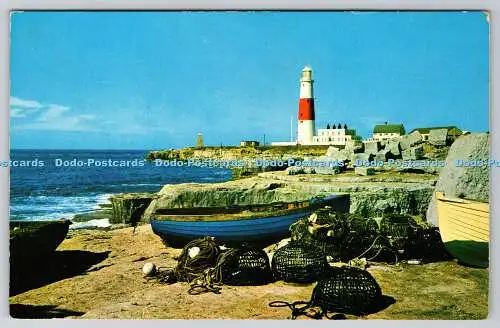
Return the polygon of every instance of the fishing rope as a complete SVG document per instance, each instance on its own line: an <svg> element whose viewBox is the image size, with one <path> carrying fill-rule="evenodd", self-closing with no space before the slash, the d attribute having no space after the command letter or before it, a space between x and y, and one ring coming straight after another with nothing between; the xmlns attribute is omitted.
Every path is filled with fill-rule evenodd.
<svg viewBox="0 0 500 328"><path fill-rule="evenodd" d="M234 255L237 251L237 249L229 249L220 255L215 267L206 269L203 273L199 274L193 281L189 290L188 289L188 293L192 295L197 295L208 292L219 294L222 288L223 282L223 274L222 270L227 260Z"/></svg>

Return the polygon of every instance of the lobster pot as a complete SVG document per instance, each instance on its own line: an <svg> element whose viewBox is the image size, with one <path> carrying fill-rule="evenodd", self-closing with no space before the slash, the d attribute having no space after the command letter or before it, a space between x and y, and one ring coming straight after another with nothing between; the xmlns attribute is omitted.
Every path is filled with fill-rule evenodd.
<svg viewBox="0 0 500 328"><path fill-rule="evenodd" d="M379 285L369 272L358 268L350 267L342 267L332 271L330 277L319 281L313 291L311 302L312 305L321 307L324 312L335 312L347 314L360 315L368 313L376 301L380 299L382 295Z"/></svg>
<svg viewBox="0 0 500 328"><path fill-rule="evenodd" d="M384 236L390 240L392 247L396 250L404 250L406 246L409 236L410 232L412 228L418 228L418 224L416 222L411 216L407 215L391 215L383 218L380 223L380 233Z"/></svg>
<svg viewBox="0 0 500 328"><path fill-rule="evenodd" d="M266 284L272 281L272 274L267 254L262 249L235 249L222 254L219 258L218 264L221 268L222 283L229 285L261 285Z"/></svg>
<svg viewBox="0 0 500 328"><path fill-rule="evenodd" d="M312 235L308 230L308 222L307 218L300 220L290 226L291 235L291 239L295 242L299 243L303 245L308 245L312 247L318 248L326 255L331 257L336 260L340 260L340 247L341 247L335 238L327 236L326 233L317 233L316 235Z"/></svg>
<svg viewBox="0 0 500 328"><path fill-rule="evenodd" d="M379 230L377 222L371 218L366 218L354 215L351 215L349 219L349 226L348 231L345 235L340 244L339 259L346 262L360 255L368 249L369 249L376 238L379 234ZM364 257L370 258L377 253L377 249L373 248L371 252L365 254Z"/></svg>
<svg viewBox="0 0 500 328"><path fill-rule="evenodd" d="M411 229L409 232L409 238L405 250L406 258L419 259L430 261L445 260L450 258L443 243L439 230L435 227L424 228L423 226L418 229Z"/></svg>
<svg viewBox="0 0 500 328"><path fill-rule="evenodd" d="M272 259L272 265L271 265L274 277L278 280L284 280L285 282L308 283L315 281L327 275L330 271L330 267L327 262L325 254L319 248L308 245L298 245L295 243L290 243L276 251Z"/></svg>

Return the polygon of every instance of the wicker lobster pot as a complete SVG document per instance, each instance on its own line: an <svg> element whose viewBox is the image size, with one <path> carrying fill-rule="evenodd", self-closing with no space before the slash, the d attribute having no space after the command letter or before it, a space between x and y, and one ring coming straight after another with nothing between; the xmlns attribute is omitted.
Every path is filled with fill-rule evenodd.
<svg viewBox="0 0 500 328"><path fill-rule="evenodd" d="M313 291L310 305L321 307L324 312L335 312L347 314L360 315L368 313L373 305L382 295L379 285L369 272L358 268L350 267L344 267L332 271L331 276L325 279L320 280Z"/></svg>
<svg viewBox="0 0 500 328"><path fill-rule="evenodd" d="M311 245L299 245L293 242L277 250L273 257L271 266L275 280L284 280L285 282L306 283L313 282L327 275L330 271L330 267L327 262L325 254L318 248Z"/></svg>
<svg viewBox="0 0 500 328"><path fill-rule="evenodd" d="M227 285L261 285L266 284L272 281L272 274L267 254L262 249L241 248L243 249L234 249L222 254L219 259L222 282Z"/></svg>

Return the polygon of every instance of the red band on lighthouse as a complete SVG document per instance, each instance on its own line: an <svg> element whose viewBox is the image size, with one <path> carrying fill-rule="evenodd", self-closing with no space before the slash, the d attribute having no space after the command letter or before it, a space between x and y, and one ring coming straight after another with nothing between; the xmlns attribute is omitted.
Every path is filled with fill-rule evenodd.
<svg viewBox="0 0 500 328"><path fill-rule="evenodd" d="M315 120L314 107L314 99L312 98L306 98L302 99L303 98L299 99L299 107L298 120Z"/></svg>

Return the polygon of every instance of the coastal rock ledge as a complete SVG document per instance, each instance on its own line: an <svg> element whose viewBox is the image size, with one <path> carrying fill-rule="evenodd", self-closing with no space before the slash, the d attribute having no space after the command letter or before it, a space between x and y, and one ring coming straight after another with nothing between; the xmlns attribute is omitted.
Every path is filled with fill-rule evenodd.
<svg viewBox="0 0 500 328"><path fill-rule="evenodd" d="M424 215L430 200L436 179L435 175L394 172L383 173L371 176L339 175L341 176L300 174L291 176L284 172L266 172L254 177L221 183L209 184L190 183L171 185L165 185L151 202L144 213L143 220L148 220L163 209L213 206L222 207L233 205L253 204L275 202L287 202L303 200L315 196L348 193L351 199L350 212L368 216L377 216L387 213L401 213L417 215Z"/></svg>

